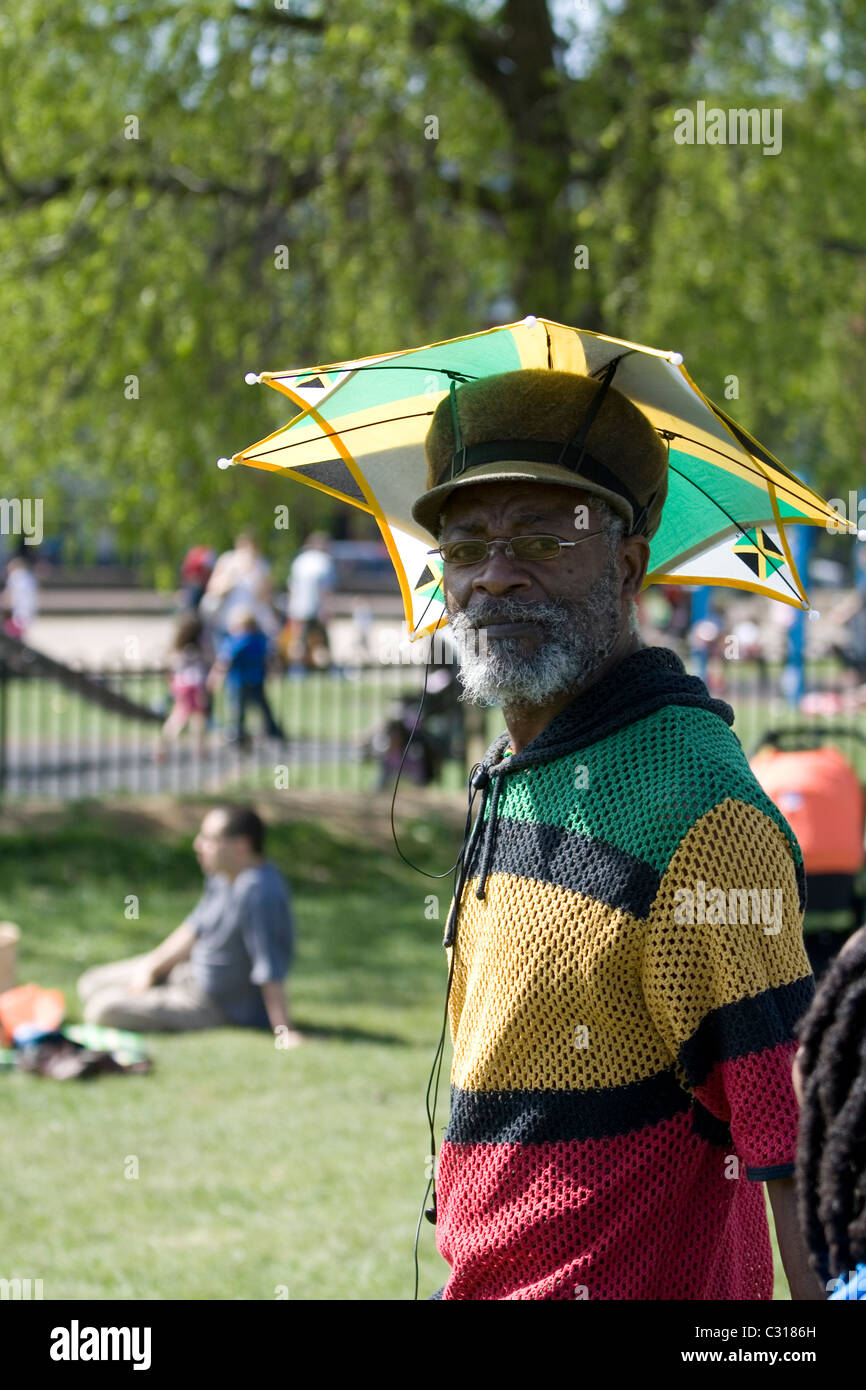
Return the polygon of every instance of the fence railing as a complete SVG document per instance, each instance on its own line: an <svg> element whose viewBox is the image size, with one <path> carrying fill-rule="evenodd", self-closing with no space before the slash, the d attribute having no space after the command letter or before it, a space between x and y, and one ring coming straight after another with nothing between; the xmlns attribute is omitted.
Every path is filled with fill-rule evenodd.
<svg viewBox="0 0 866 1390"><path fill-rule="evenodd" d="M243 745L227 741L234 724L226 691L218 692L200 742L188 727L175 739L160 740L160 730L172 704L166 671L116 667L74 675L56 663L11 658L0 650L0 795L10 798L35 797L65 800L109 794L216 793L229 786L374 791L390 785L418 708L423 678L422 666L377 664L269 677L266 687L268 701L286 739L269 738L262 728L260 710L252 708L247 715L249 738ZM828 692L827 708L804 713L782 698L780 668L759 672L745 663L730 662L724 669L724 688L717 692L735 707L735 730L748 754L766 728L805 723L833 738L833 728L854 724L866 731L866 710L846 705L842 669L825 664L810 670L808 686ZM504 727L501 711L456 704L453 688L449 698L428 694L422 722L401 775L408 781L462 790L469 761ZM866 783L866 751L843 738L837 740Z"/></svg>
<svg viewBox="0 0 866 1390"><path fill-rule="evenodd" d="M376 790L387 784L397 753L402 751L400 729L411 730L422 688L423 670L415 665L395 666L378 665L270 677L265 686L268 702L285 738L268 737L259 708L247 710L245 741L232 741L237 728L234 708L226 690L216 692L205 730L199 735L190 723L177 737L162 738L161 728L172 706L167 671L118 668L87 672L88 690L72 689L64 678L47 670L14 669L0 659L0 792L8 798L30 796L71 799L121 791L136 794L211 792L228 785ZM430 755L423 766L411 752L402 775L417 782L459 787L464 785L463 707L425 716L424 736ZM122 697L120 701L94 699L93 684Z"/></svg>

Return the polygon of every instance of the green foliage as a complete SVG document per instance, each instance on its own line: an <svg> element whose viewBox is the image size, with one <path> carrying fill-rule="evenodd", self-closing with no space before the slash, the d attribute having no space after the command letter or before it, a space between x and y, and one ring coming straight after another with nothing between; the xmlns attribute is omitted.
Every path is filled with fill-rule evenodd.
<svg viewBox="0 0 866 1390"><path fill-rule="evenodd" d="M861 233L866 10L817 0L768 6L757 0L628 0L613 7L372 0L279 8L262 0L69 0L63 6L8 0L0 19L0 305L8 348L0 360L7 493L44 496L46 532L75 529L92 536L107 520L167 584L186 545L205 540L224 546L239 527L253 524L282 558L336 505L309 489L257 470L217 471L214 462L280 426L292 411L275 393L245 387L243 372L321 363L448 338L531 312L682 351L697 383L790 465L836 496L857 485L865 435L858 400L866 353L866 250ZM753 146L676 145L674 112L697 103L783 109L783 149L774 157ZM290 532L272 530L273 507L286 501L293 512ZM589 246L589 269L574 268L575 245ZM739 400L723 399L728 375L739 376ZM288 248L288 269L275 266L279 247Z"/></svg>

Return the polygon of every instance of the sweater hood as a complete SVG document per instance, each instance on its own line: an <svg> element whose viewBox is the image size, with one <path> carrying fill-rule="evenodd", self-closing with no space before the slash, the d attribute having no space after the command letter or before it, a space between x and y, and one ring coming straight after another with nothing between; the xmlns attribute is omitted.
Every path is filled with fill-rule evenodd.
<svg viewBox="0 0 866 1390"><path fill-rule="evenodd" d="M482 805L471 832L464 844L462 880L446 928L445 945L452 944L460 898L479 839L481 843L476 896L483 899L495 840L498 804L505 777L529 767L550 761L600 739L667 706L678 705L710 711L732 727L735 715L729 703L711 696L702 679L689 675L677 653L664 647L642 647L625 658L592 687L575 697L530 744L518 753L505 757L511 739L506 731L491 744L472 776L471 787L484 791ZM491 808L485 822L488 799Z"/></svg>

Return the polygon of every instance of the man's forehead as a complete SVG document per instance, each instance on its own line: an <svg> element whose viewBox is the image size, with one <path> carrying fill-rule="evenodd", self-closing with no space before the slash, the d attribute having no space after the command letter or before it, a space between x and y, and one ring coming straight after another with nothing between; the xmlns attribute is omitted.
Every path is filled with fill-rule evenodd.
<svg viewBox="0 0 866 1390"><path fill-rule="evenodd" d="M558 485L548 485L529 482L521 484L487 484L460 489L451 495L444 508L445 527L449 530L467 530L482 529L493 521L505 520L529 524L544 521L551 522L564 516L572 517L575 507L590 500L589 495L579 489Z"/></svg>

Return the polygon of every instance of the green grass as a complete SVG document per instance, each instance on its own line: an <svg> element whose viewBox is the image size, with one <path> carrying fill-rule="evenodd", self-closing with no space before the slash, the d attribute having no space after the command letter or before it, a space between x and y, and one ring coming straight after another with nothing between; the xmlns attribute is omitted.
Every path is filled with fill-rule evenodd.
<svg viewBox="0 0 866 1390"><path fill-rule="evenodd" d="M292 985L298 1024L317 1033L298 1051L278 1051L267 1034L231 1030L148 1039L156 1069L149 1075L63 1083L17 1074L0 1075L4 1116L0 1134L2 1277L43 1278L46 1299L273 1299L279 1285L294 1299L398 1299L412 1297L414 1228L425 1185L426 1136L423 1097L442 1014L444 973L440 926L425 917L425 895L440 891L440 922L447 909L447 893L403 866L394 853L373 851L316 823L274 826L270 853L286 870L295 892L300 944ZM201 883L186 837L126 834L81 806L51 833L26 832L1 839L4 914L23 928L19 980L61 987L78 1018L74 981L84 967L148 949L176 925L195 900ZM402 825L406 851L438 870L452 862L460 837L454 827ZM420 1296L438 1288L448 1274L424 1222ZM134 893L140 900L140 920L124 920L124 899ZM439 1121L447 1118L447 1065ZM138 1179L124 1176L133 1156L138 1159Z"/></svg>

